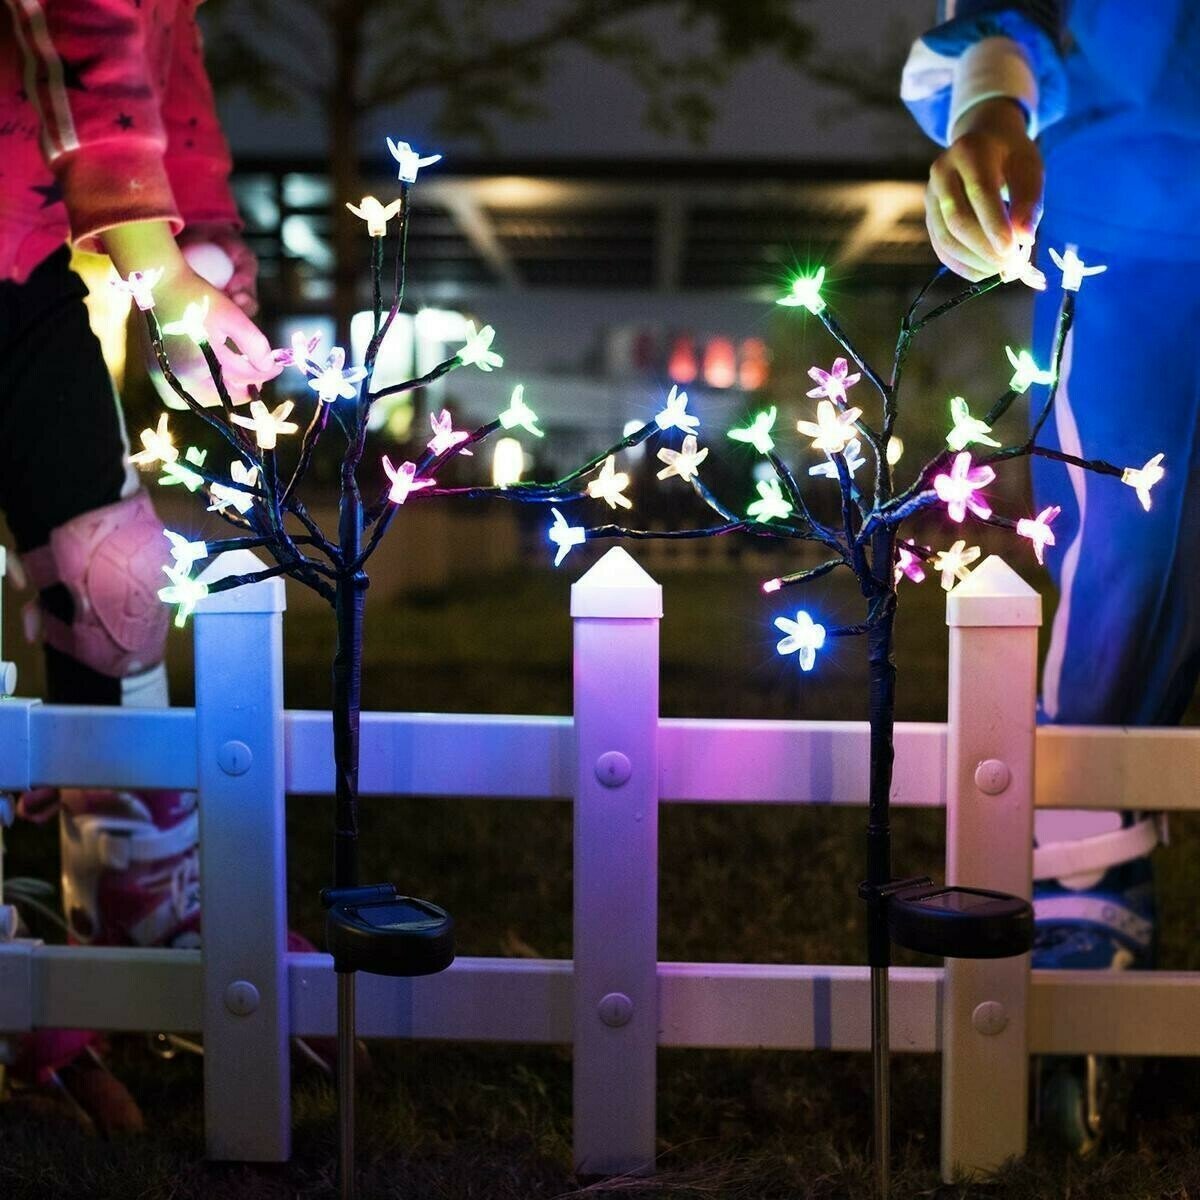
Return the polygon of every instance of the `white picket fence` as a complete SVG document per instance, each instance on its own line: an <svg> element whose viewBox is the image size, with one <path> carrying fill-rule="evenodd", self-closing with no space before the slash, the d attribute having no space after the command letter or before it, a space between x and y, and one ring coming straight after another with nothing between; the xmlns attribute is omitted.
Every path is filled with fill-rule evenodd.
<svg viewBox="0 0 1200 1200"><path fill-rule="evenodd" d="M862 723L660 719L658 711L660 588L619 548L602 559L573 587L575 716L562 718L372 713L362 721L363 795L412 795L574 799L574 961L462 957L444 974L413 981L360 976L357 1020L364 1036L573 1044L575 1155L580 1170L601 1173L652 1168L655 1155L655 1063L657 1046L864 1050L869 1040L868 976L860 967L657 961L657 810L664 803L859 804L867 794L868 730ZM282 692L282 584L277 580L205 599L195 615L196 708L158 711L55 707L13 697L0 702L0 790L59 785L198 789L201 799L203 951L67 948L19 940L0 944L0 1031L62 1027L203 1032L208 1155L217 1159L280 1161L290 1151L289 1035L333 1035L335 981L327 955L286 953L284 795L332 792L331 722L327 713L284 710ZM900 724L896 738L896 805L947 808L947 880L1029 894L1033 806L1184 809L1200 807L1200 731L1034 728L1038 597L999 558L990 558L949 597L950 685L947 724ZM891 1037L897 1051L943 1053L943 1170L984 1170L1025 1149L1029 1053L1200 1054L1200 974L1035 972L1021 959L894 970ZM803 887L804 861L778 887Z"/></svg>

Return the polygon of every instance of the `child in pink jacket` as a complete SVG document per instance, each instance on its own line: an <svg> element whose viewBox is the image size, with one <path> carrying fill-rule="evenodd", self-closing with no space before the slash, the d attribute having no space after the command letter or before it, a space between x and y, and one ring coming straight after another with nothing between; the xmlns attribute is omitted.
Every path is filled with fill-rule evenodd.
<svg viewBox="0 0 1200 1200"><path fill-rule="evenodd" d="M239 219L228 184L230 157L215 116L192 0L8 0L12 24L0 41L0 503L37 596L34 606L46 657L48 698L55 703L166 705L163 659L168 613L156 597L168 551L161 524L128 462L129 448L118 401L82 302L87 289L69 267L69 245L109 254L119 272L163 268L155 293L160 320L177 320L189 302L208 299L207 328L235 393L276 373L266 339L253 323L255 262L238 237ZM61 813L64 899L72 939L90 944L195 945L199 930L196 805L191 794L68 791L59 795L42 790L22 797L21 813L36 820ZM25 1075L62 1083L104 1131L138 1128L141 1118L131 1096L99 1065L88 1034L51 1030L26 1039L19 1048ZM234 271L221 291L190 270L179 243L214 242L226 251ZM175 337L167 348L188 384L201 387L207 373L191 342Z"/></svg>

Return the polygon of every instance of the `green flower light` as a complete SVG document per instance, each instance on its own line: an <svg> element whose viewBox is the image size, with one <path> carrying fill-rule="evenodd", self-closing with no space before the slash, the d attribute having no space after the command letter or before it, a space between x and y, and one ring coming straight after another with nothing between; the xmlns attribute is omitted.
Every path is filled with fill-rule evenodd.
<svg viewBox="0 0 1200 1200"><path fill-rule="evenodd" d="M803 307L813 314L818 315L827 306L819 293L825 277L825 269L822 265L814 276L799 276L792 281L791 289L788 295L777 300L777 304L787 307Z"/></svg>

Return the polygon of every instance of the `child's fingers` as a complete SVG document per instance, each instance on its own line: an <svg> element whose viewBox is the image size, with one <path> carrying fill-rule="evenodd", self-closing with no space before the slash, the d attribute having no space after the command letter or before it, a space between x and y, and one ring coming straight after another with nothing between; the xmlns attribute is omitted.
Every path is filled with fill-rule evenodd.
<svg viewBox="0 0 1200 1200"><path fill-rule="evenodd" d="M1005 207L1001 194L1003 181L993 162L966 156L960 164L961 183L965 197L994 254L1006 257L1013 250L1013 232L1009 214Z"/></svg>
<svg viewBox="0 0 1200 1200"><path fill-rule="evenodd" d="M951 236L984 267L994 267L998 255L982 226L965 188L963 180L957 168L939 162L931 173L931 189L945 227Z"/></svg>
<svg viewBox="0 0 1200 1200"><path fill-rule="evenodd" d="M942 211L931 189L926 192L926 223L931 243L940 261L960 276L974 283L996 273L994 268L980 259L960 243L948 230L942 215Z"/></svg>

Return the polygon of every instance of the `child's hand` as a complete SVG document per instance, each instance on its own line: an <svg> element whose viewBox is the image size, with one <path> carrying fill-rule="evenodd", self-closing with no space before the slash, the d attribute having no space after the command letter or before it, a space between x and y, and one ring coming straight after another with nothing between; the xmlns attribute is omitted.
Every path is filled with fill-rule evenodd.
<svg viewBox="0 0 1200 1200"><path fill-rule="evenodd" d="M1035 144L1028 135L1024 111L1014 101L999 97L977 104L957 123L955 141L932 164L926 195L926 222L933 247L942 264L973 282L996 274L1018 241L1031 243L1041 216L1044 180L1043 162ZM1006 187L1008 195L1007 210L1001 192Z"/></svg>
<svg viewBox="0 0 1200 1200"><path fill-rule="evenodd" d="M211 346L221 364L224 379L235 404L248 400L247 387L274 377L282 368L272 359L270 343L240 307L220 290L207 283L188 266L165 221L131 223L108 230L103 236L106 249L122 277L135 270L161 268L164 274L154 289L156 315L163 326L180 319L189 304L209 302L205 323ZM190 339L178 336L167 338L166 346L172 369L185 388L204 405L219 403L205 360Z"/></svg>

